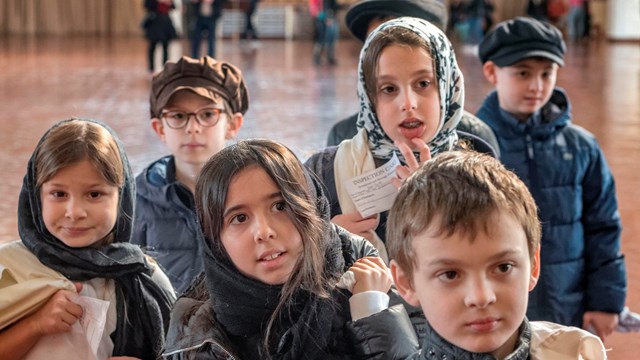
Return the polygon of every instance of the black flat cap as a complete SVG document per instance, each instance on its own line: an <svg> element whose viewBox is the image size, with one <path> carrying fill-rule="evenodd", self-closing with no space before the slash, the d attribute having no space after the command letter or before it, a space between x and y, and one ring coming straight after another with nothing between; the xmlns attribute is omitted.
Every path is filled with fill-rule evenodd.
<svg viewBox="0 0 640 360"><path fill-rule="evenodd" d="M346 14L346 23L351 33L363 42L366 40L368 26L371 19L378 17L399 17L408 16L421 18L431 23L444 31L447 23L448 17L446 8L442 1L434 0L364 0L352 5Z"/></svg>
<svg viewBox="0 0 640 360"><path fill-rule="evenodd" d="M500 67L509 66L523 59L535 57L548 59L563 67L564 63L564 55L566 48L561 31L551 24L526 17L518 17L500 23L485 36L479 46L479 57L483 64L490 60Z"/></svg>

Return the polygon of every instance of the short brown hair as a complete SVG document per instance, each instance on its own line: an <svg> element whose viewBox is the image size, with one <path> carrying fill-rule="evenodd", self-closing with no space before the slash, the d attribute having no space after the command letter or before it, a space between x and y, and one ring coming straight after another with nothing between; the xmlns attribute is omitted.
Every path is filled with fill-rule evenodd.
<svg viewBox="0 0 640 360"><path fill-rule="evenodd" d="M413 238L429 229L434 229L439 236L449 237L455 232L460 231L468 235L471 241L479 231L486 231L487 222L496 211L503 211L512 215L522 227L526 237L530 258L534 256L540 243L541 231L534 200L525 184L512 172L508 170L497 160L489 156L471 151L451 151L439 155L427 162L404 182L389 213L386 238L389 254L408 275L412 275L416 260L413 248Z"/></svg>
<svg viewBox="0 0 640 360"><path fill-rule="evenodd" d="M382 30L371 40L364 56L362 67L363 72L364 84L367 96L375 109L377 99L376 92L377 86L376 81L376 77L380 55L385 48L391 45L405 46L411 48L421 48L427 51L428 54L432 55L432 51L427 40L411 29L399 26L392 26Z"/></svg>

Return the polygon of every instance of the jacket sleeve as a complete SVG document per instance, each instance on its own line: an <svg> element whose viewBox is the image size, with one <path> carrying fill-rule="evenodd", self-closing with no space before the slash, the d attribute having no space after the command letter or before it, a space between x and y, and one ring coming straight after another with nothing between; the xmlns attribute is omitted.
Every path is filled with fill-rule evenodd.
<svg viewBox="0 0 640 360"><path fill-rule="evenodd" d="M626 272L624 257L621 253L621 225L616 196L614 180L603 154L596 142L592 151L591 161L583 179L583 208L582 221L584 230L585 246L585 265L587 274L586 289L586 310L619 313L623 310L626 294Z"/></svg>
<svg viewBox="0 0 640 360"><path fill-rule="evenodd" d="M402 305L397 305L356 321L347 322L346 327L347 335L355 347L355 351L357 359L409 359L419 351L418 340L408 315L405 309Z"/></svg>

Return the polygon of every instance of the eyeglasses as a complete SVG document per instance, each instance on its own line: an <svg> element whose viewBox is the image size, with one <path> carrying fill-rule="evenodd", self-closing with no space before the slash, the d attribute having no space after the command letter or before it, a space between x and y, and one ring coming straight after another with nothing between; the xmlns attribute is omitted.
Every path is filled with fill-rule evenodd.
<svg viewBox="0 0 640 360"><path fill-rule="evenodd" d="M188 113L180 111L172 111L164 112L162 115L169 127L175 129L180 129L186 127L191 117L194 116L198 124L203 127L211 127L216 125L219 120L223 109L213 108L206 108L194 113Z"/></svg>

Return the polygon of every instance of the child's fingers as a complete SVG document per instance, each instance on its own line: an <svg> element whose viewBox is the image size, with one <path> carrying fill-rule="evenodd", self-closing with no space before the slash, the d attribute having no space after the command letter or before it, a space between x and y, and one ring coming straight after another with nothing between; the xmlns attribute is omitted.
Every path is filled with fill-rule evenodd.
<svg viewBox="0 0 640 360"><path fill-rule="evenodd" d="M412 142L416 147L419 151L420 155L420 164L423 164L432 158L431 157L430 149L423 139L417 138L413 138L415 139L411 139Z"/></svg>
<svg viewBox="0 0 640 360"><path fill-rule="evenodd" d="M362 234L375 229L378 224L378 218L374 215L366 218L362 218L358 211L350 213L337 215L332 218L331 221L336 224L344 228L350 232L358 235L363 236Z"/></svg>
<svg viewBox="0 0 640 360"><path fill-rule="evenodd" d="M357 260L356 263L362 263L367 264L371 266L377 267L386 271L388 270L388 268L383 259L377 256L367 256L369 257L364 257Z"/></svg>
<svg viewBox="0 0 640 360"><path fill-rule="evenodd" d="M401 153L404 157L408 167L411 171L413 171L419 167L419 165L418 161L412 151L410 147L405 143L401 141L396 141L395 144L397 146Z"/></svg>
<svg viewBox="0 0 640 360"><path fill-rule="evenodd" d="M74 285L77 293L80 293L81 292L83 288L83 284L79 282L74 282Z"/></svg>
<svg viewBox="0 0 640 360"><path fill-rule="evenodd" d="M366 291L380 291L385 293L388 292L391 286L392 282L391 278L388 272L378 267L373 267L363 262L357 262L349 269L354 275L355 283L351 293L355 294Z"/></svg>

